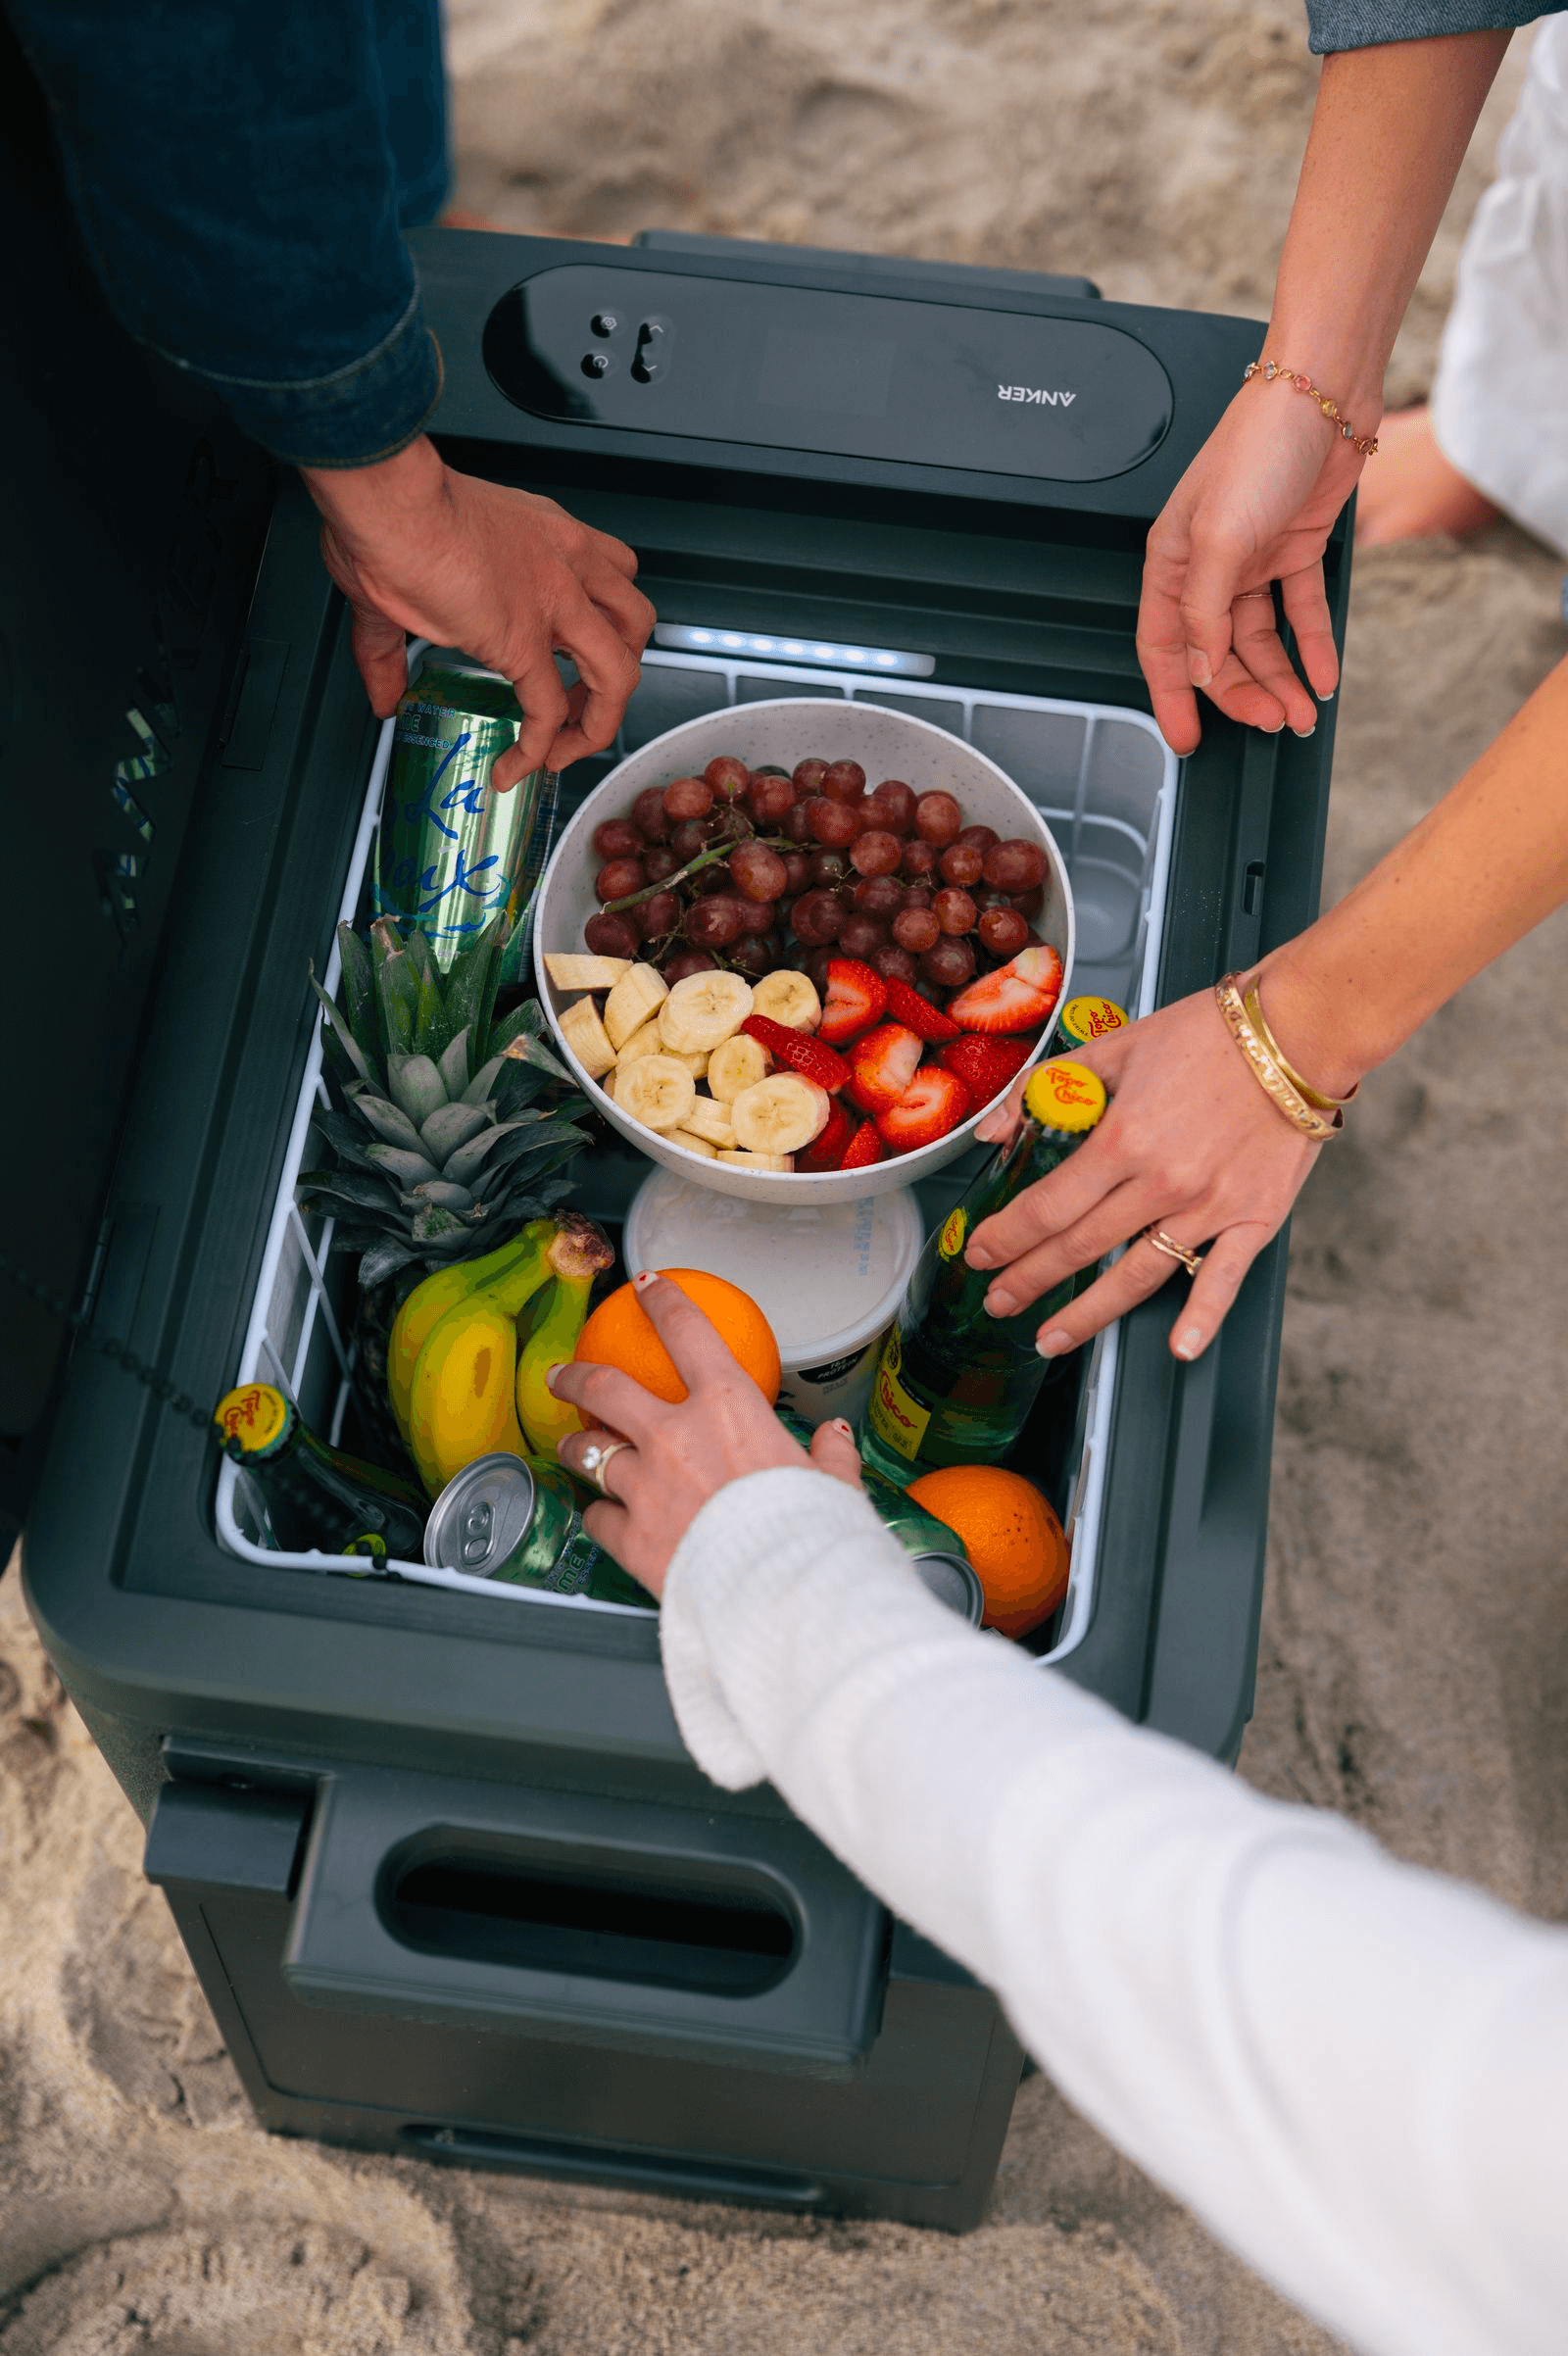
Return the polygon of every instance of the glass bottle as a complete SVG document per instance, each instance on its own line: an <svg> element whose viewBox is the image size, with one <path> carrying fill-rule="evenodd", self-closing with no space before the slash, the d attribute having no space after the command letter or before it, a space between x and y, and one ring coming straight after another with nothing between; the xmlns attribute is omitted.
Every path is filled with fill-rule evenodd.
<svg viewBox="0 0 1568 2356"><path fill-rule="evenodd" d="M419 1562L427 1505L416 1484L326 1445L308 1430L292 1401L270 1384L251 1383L230 1391L219 1403L214 1416L227 1454L239 1465L261 1498L273 1538L281 1551L338 1553Z"/></svg>

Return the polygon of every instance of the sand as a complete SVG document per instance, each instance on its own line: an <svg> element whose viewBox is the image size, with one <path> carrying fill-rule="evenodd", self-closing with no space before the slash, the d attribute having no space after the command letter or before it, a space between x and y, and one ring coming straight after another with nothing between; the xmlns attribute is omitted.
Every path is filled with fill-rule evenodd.
<svg viewBox="0 0 1568 2356"><path fill-rule="evenodd" d="M0 1588L0 2356L1325 2356L1334 2343L1272 2294L1034 2077L1022 2088L988 2222L967 2240L579 2192L266 2140L254 2127L162 1902L139 1877L140 1831L37 1652L13 1571ZM1367 1088L1350 1137L1325 1157L1296 1219L1258 1705L1241 1770L1263 1789L1348 1812L1403 1855L1467 1875L1549 1917L1568 1912L1568 1479L1561 1448L1568 1042L1561 919L1473 986ZM1257 311L1264 303L1314 82L1297 1L908 0L454 0L460 204L514 225L620 237L646 222L1087 271L1112 296ZM1432 544L1364 558L1357 570L1336 776L1328 890L1341 892L1462 769L1564 649L1556 564L1505 526L1461 551ZM1426 383L1461 231L1521 68L1515 58L1492 106L1396 356L1392 388L1402 398Z"/></svg>

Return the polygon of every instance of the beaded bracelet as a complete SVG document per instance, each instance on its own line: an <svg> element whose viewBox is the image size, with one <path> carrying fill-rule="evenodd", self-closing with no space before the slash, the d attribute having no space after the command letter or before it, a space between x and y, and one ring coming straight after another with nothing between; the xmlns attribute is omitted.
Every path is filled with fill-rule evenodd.
<svg viewBox="0 0 1568 2356"><path fill-rule="evenodd" d="M1376 437L1357 437L1350 423L1343 417L1336 402L1316 387L1305 373L1295 372L1272 361L1254 362L1244 369L1244 383L1260 374L1265 381L1283 379L1300 392L1314 399L1322 412L1360 455L1367 459L1380 448Z"/></svg>

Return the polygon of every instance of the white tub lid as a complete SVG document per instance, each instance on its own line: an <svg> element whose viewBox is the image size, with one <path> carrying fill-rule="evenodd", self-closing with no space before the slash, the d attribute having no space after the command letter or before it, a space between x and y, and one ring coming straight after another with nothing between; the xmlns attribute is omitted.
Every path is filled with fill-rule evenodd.
<svg viewBox="0 0 1568 2356"><path fill-rule="evenodd" d="M907 1285L923 1240L922 1222L913 1191L903 1188L848 1203L773 1207L715 1193L668 1171L658 1170L641 1187L627 1213L623 1248L627 1268L697 1267L722 1277L747 1291L767 1316L786 1363L807 1366L845 1354L890 1320Z"/></svg>

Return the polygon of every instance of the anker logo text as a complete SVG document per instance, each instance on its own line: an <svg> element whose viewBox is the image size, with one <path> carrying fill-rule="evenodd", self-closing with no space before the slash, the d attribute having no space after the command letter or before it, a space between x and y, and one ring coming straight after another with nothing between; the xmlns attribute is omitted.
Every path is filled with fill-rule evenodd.
<svg viewBox="0 0 1568 2356"><path fill-rule="evenodd" d="M1076 399L1075 392L999 384L998 395L999 400L1067 407Z"/></svg>

